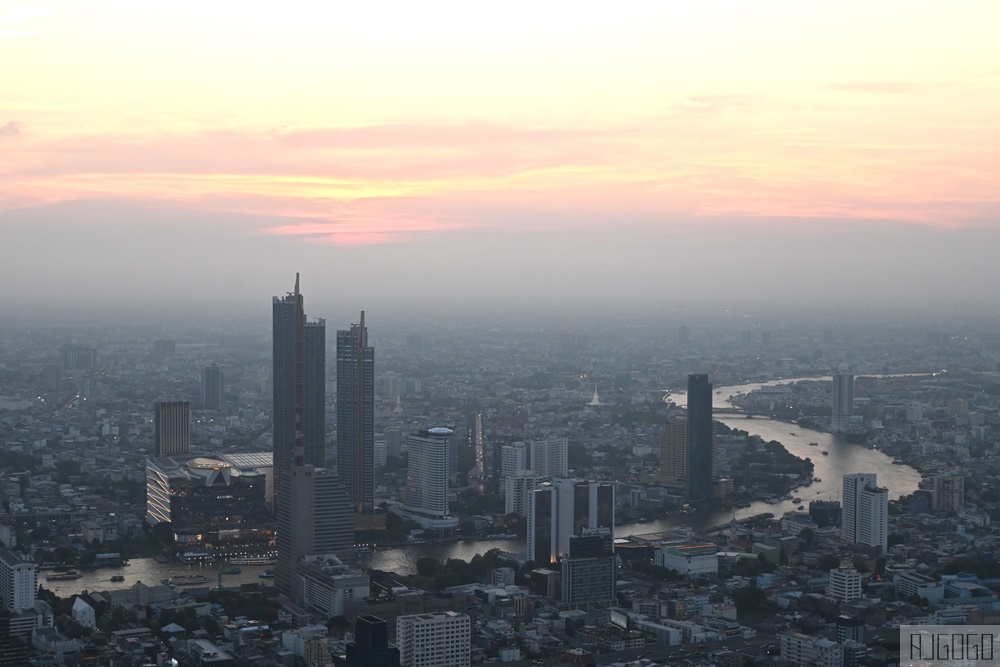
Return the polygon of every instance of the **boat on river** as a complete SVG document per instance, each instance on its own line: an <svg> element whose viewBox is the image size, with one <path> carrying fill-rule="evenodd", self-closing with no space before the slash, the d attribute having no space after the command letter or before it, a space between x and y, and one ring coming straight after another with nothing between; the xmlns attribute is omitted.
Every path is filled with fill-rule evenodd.
<svg viewBox="0 0 1000 667"><path fill-rule="evenodd" d="M276 557L269 555L258 555L256 556L250 556L230 558L228 562L232 565L272 565L276 563Z"/></svg>
<svg viewBox="0 0 1000 667"><path fill-rule="evenodd" d="M57 572L53 572L50 574L46 575L46 580L51 581L58 581L73 580L81 578L83 575L79 572L75 570L67 570L69 571Z"/></svg>
<svg viewBox="0 0 1000 667"><path fill-rule="evenodd" d="M175 587L194 586L204 584L209 582L209 578L204 575L192 575L190 576L177 576L168 578L161 581L162 584Z"/></svg>

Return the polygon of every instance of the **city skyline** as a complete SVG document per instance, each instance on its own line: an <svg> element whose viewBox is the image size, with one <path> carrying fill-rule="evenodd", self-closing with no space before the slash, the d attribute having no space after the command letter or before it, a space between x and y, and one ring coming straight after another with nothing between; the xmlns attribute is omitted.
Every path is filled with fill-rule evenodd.
<svg viewBox="0 0 1000 667"><path fill-rule="evenodd" d="M451 2L384 12L372 7L249 7L222 2L207 8L178 3L139 8L54 1L22 2L0 11L0 57L21 66L6 73L0 109L0 229L13 254L0 273L9 283L46 270L46 284L3 296L0 307L42 310L88 302L102 308L195 308L189 296L211 283L231 307L251 309L255 296L296 268L314 277L311 297L319 312L455 307L583 309L590 303L630 308L705 305L746 307L807 302L815 308L969 309L984 300L998 273L989 251L999 241L995 118L1000 112L1000 51L990 30L1000 19L995 3L969 2L961 12L931 3L842 3L832 9L779 1L766 9L724 1L596 11L555 3L541 8L513 2L483 21L473 8ZM698 283L671 290L678 277L698 271ZM337 290L365 274L365 290ZM113 249L116 262L95 262L93 256ZM846 266L834 282L820 267ZM184 257L188 270L176 272L176 257Z"/></svg>

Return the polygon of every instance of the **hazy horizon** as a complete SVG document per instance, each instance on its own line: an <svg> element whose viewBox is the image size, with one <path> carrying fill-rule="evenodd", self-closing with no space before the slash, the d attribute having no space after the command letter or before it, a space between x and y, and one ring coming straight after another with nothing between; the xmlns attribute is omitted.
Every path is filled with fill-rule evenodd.
<svg viewBox="0 0 1000 667"><path fill-rule="evenodd" d="M1000 314L991 290L1000 277L994 250L1000 247L1000 129L1000 50L992 28L1000 23L1000 5L983 1L953 7L895 1L817 6L781 1L765 7L721 0L596 10L565 3L511 3L499 9L444 2L385 11L374 7L179 3L139 5L24 1L0 11L0 57L11 64L0 93L0 274L0 306L8 318L79 312L129 318L208 315L267 317L269 298L289 291L299 271L310 315L344 327L361 310L392 318L440 312L447 317L576 318L591 316L673 321L675 313L858 320L871 317L992 318Z"/></svg>

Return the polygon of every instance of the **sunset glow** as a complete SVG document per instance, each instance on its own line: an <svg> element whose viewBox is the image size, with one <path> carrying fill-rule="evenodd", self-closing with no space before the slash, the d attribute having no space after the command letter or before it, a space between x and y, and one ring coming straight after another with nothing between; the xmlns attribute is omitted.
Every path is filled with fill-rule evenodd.
<svg viewBox="0 0 1000 667"><path fill-rule="evenodd" d="M251 236L298 244L347 247L400 243L427 236L454 238L491 231L546 231L614 228L617 233L680 233L692 229L828 231L857 223L951 230L995 228L1000 210L1000 41L1000 5L987 1L963 3L960 9L937 3L670 2L616 7L567 3L392 3L368 6L173 2L26 2L0 9L0 151L0 212L24 212L42 207L118 201L182 207L237 238Z"/></svg>

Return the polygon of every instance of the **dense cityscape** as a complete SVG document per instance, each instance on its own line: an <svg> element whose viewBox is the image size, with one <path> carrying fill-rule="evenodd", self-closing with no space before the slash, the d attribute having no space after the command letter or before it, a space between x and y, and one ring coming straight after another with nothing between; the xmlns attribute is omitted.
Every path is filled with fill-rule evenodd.
<svg viewBox="0 0 1000 667"><path fill-rule="evenodd" d="M434 320L371 329L364 313L334 334L323 319L311 320L297 276L292 290L272 302L271 327L175 326L5 323L0 351L0 423L3 511L0 525L1 665L455 665L502 662L517 665L896 665L900 625L1000 623L1000 578L991 521L998 509L999 339L987 326L961 325L953 330L869 323L866 328L785 324L770 331L760 323L596 322L588 329L521 323L442 326Z"/></svg>

